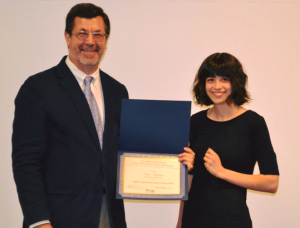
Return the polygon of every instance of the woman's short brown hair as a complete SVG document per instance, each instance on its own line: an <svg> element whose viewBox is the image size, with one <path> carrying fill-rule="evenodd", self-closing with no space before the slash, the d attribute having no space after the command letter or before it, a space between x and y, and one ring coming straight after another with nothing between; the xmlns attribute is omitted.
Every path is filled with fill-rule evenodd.
<svg viewBox="0 0 300 228"><path fill-rule="evenodd" d="M197 104L209 106L213 103L206 93L205 87L207 78L210 77L220 76L225 77L229 79L231 83L232 91L226 102L229 104L233 103L236 105L241 105L245 103L249 102L250 98L249 94L246 89L247 77L243 70L241 63L232 55L228 53L214 53L206 58L200 67L194 81L193 86L193 93L195 100Z"/></svg>

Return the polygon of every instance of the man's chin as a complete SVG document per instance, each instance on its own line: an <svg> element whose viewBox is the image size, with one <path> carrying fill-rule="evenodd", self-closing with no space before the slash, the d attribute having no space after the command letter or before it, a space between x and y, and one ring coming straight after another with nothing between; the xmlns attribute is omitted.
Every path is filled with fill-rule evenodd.
<svg viewBox="0 0 300 228"><path fill-rule="evenodd" d="M100 60L99 58L94 59L86 58L80 58L80 60L81 64L89 66L94 66L99 64Z"/></svg>

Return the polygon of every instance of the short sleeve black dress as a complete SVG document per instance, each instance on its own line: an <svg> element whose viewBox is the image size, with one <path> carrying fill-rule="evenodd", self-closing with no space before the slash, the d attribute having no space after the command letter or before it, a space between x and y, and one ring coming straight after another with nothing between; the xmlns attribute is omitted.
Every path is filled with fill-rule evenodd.
<svg viewBox="0 0 300 228"><path fill-rule="evenodd" d="M252 174L257 160L261 174L279 175L276 157L270 139L267 127L263 117L250 110L231 120L223 122L213 121L207 117L207 110L194 114L191 118L190 145L195 153L195 160L193 172L193 179L189 195L189 200L185 202L182 221L182 228L252 228L252 223L246 201L247 189L237 186L211 175L205 168L203 158L208 148L213 149L219 156L224 167L231 170L246 174Z"/></svg>

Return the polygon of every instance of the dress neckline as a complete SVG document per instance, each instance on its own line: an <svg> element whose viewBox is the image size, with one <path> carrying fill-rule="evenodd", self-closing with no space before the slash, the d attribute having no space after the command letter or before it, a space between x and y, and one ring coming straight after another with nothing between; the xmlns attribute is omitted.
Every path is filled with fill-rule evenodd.
<svg viewBox="0 0 300 228"><path fill-rule="evenodd" d="M207 115L207 113L209 109L207 109L205 113L206 118L211 121L213 122L220 123L224 123L229 122L235 120L240 117L244 115L246 113L250 111L251 110L247 110L239 115L231 119L224 121L218 121L210 119Z"/></svg>

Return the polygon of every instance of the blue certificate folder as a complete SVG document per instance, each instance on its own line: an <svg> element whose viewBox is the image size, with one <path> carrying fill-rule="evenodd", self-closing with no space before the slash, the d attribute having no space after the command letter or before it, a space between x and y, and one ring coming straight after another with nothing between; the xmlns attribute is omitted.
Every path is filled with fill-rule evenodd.
<svg viewBox="0 0 300 228"><path fill-rule="evenodd" d="M190 125L191 101L169 101L147 100L129 100L127 99L122 101L119 147L118 171L117 188L117 193L116 198L138 199L187 200L187 169L185 165L180 164L180 181L181 189L179 194L151 194L155 191L150 189L145 194L125 193L123 184L125 176L124 159L128 157L140 157L160 159L165 159L173 157L183 152L183 147L188 147Z"/></svg>

